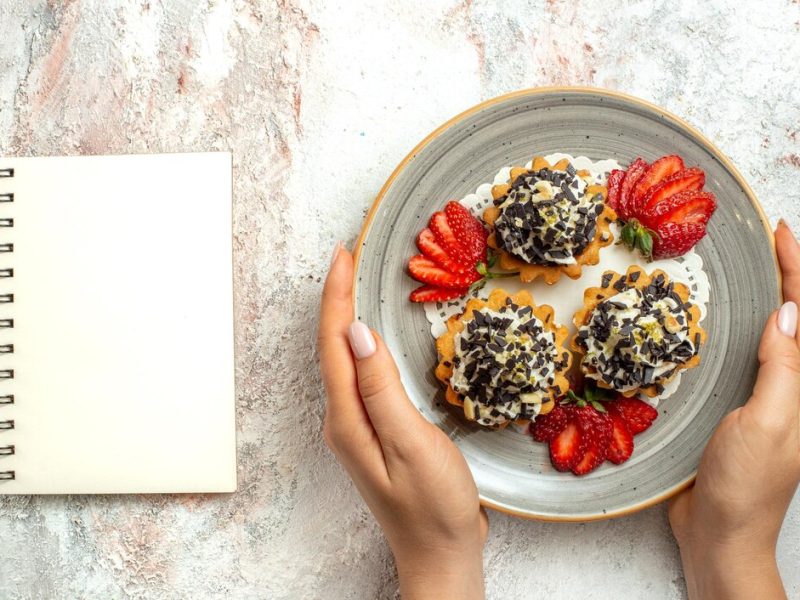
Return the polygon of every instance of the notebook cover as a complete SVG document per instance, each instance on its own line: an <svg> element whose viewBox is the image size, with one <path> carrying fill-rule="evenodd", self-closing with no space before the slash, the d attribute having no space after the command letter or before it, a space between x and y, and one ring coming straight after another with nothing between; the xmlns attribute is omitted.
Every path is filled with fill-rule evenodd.
<svg viewBox="0 0 800 600"><path fill-rule="evenodd" d="M0 277L0 294L13 294L13 303L0 303L0 319L13 319L13 328L0 328L0 345L13 344L13 353L0 353L0 370L13 370L13 379L0 379L0 395L14 394L14 403L0 405L0 420L14 420L14 429L0 431L0 447L14 446L14 454L0 456L0 471L14 471L14 480L0 481L0 494L23 494L195 492L230 492L236 489L231 213L231 155L224 153L34 158L0 158L0 169L13 169L13 177L0 178L0 194L13 193L13 202L0 202L0 219L13 217L13 227L0 227L0 244L13 243L13 252L0 252L0 269L13 268L13 277Z"/></svg>

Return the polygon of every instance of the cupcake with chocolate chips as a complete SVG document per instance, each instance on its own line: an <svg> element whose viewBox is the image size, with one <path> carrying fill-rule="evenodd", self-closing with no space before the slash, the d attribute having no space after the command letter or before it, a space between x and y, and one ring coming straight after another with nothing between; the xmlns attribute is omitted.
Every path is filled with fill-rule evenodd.
<svg viewBox="0 0 800 600"><path fill-rule="evenodd" d="M494 204L484 211L483 218L491 230L487 244L499 253L499 266L506 270L519 271L521 280L528 282L541 276L548 285L554 283L564 274L573 279L580 277L582 265L593 265L599 263L599 250L613 241L610 225L616 220L616 214L605 202L607 191L605 186L597 185L588 170L576 170L568 160L564 159L551 166L543 157L534 157L531 169L512 168L509 182L492 188Z"/></svg>
<svg viewBox="0 0 800 600"><path fill-rule="evenodd" d="M591 287L584 292L584 307L575 314L574 321L578 331L572 342L572 348L582 355L580 367L585 376L596 381L600 387L615 390L628 397L641 393L653 398L663 392L665 386L681 370L695 367L700 363L699 349L706 339L706 333L699 325L700 309L689 301L690 296L688 288L680 283L671 282L664 272L656 269L649 275L638 266L631 266L624 275L609 270L603 275L600 287Z"/></svg>
<svg viewBox="0 0 800 600"><path fill-rule="evenodd" d="M437 378L446 386L446 399L452 404L462 407L466 418L486 427L501 428L512 422L523 424L552 409L556 398L567 392L568 384L565 375L571 363L571 353L563 347L568 335L568 329L555 325L553 309L548 305L536 306L530 294L524 290L513 296L501 289L495 289L486 301L479 299L469 299L462 314L451 317L447 322L447 332L435 340L440 361L435 372Z"/></svg>

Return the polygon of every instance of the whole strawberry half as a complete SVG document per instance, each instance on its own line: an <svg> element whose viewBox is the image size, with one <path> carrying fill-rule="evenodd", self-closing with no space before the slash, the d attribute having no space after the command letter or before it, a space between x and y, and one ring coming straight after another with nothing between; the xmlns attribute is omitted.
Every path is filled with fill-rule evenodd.
<svg viewBox="0 0 800 600"><path fill-rule="evenodd" d="M466 295L472 285L481 285L488 279L510 276L517 273L494 273L489 270L495 257L487 255L487 232L482 222L472 215L468 209L457 201L449 201L443 210L435 212L429 220L428 227L419 232L415 242L421 254L410 258L407 272L415 279L424 284L411 292L409 299L413 302L443 302Z"/></svg>
<svg viewBox="0 0 800 600"><path fill-rule="evenodd" d="M657 159L649 165L639 157L633 162L621 178L614 170L609 176L609 202L618 206L618 214L624 223L619 240L649 259L675 257L686 253L705 235L707 223L716 208L716 200L713 194L702 191L705 180L705 173L697 167L685 168L683 160L674 154Z"/></svg>
<svg viewBox="0 0 800 600"><path fill-rule="evenodd" d="M535 441L549 443L549 451L552 464L558 471L570 471L577 475L584 475L594 470L607 460L615 464L621 464L629 459L634 449L634 436L649 428L658 415L657 409L636 398L626 398L620 395L612 399L606 391L585 382L581 386L576 385L574 389L582 389L580 397L572 389L556 405L549 414L538 416L528 428Z"/></svg>

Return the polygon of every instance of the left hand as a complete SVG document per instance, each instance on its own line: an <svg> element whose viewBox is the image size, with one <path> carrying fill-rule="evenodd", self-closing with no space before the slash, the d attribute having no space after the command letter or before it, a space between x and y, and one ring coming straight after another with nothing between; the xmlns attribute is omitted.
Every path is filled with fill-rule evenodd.
<svg viewBox="0 0 800 600"><path fill-rule="evenodd" d="M453 443L443 432L423 418L407 397L391 354L379 336L361 323L353 320L353 258L338 244L323 291L318 344L323 378L328 398L324 426L325 439L350 476L383 530L396 559L403 598L483 598L482 553L488 530L488 519L479 504L477 489L464 458Z"/></svg>

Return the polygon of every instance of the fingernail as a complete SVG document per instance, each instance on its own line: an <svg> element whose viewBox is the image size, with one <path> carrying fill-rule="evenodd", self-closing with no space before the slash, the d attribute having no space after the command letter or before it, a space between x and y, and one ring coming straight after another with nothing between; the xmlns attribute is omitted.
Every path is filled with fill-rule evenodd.
<svg viewBox="0 0 800 600"><path fill-rule="evenodd" d="M343 245L341 241L337 241L334 247L330 263L330 267L332 267L336 260L341 250Z"/></svg>
<svg viewBox="0 0 800 600"><path fill-rule="evenodd" d="M785 335L789 337L795 337L797 332L798 320L798 305L794 302L790 301L783 304L779 311L777 322L779 330Z"/></svg>
<svg viewBox="0 0 800 600"><path fill-rule="evenodd" d="M778 221L778 226L780 227L781 226L785 227L794 235L792 230L791 228L785 219L781 217Z"/></svg>
<svg viewBox="0 0 800 600"><path fill-rule="evenodd" d="M354 321L349 328L349 340L351 348L357 360L361 360L367 358L375 353L376 349L376 343L371 331L365 324L359 321Z"/></svg>

